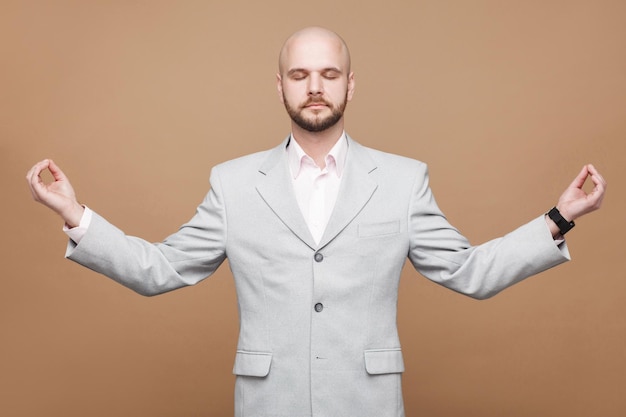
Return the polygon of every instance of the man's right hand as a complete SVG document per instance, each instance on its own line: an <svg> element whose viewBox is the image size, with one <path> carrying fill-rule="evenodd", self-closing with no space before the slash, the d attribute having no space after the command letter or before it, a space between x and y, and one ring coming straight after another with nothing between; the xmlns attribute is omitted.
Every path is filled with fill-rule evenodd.
<svg viewBox="0 0 626 417"><path fill-rule="evenodd" d="M68 179L60 168L51 159L44 159L33 166L29 171L26 176L34 200L48 207L61 216L69 228L78 226L84 212L84 207L78 203L74 190ZM41 173L47 169L53 177L52 183L45 184L41 177Z"/></svg>

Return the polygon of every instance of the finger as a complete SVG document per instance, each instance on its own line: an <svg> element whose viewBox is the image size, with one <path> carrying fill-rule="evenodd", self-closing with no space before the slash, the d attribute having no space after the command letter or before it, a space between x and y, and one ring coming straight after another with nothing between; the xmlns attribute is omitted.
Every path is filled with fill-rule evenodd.
<svg viewBox="0 0 626 417"><path fill-rule="evenodd" d="M50 159L48 168L50 171L55 181L66 181L67 179L66 175L64 173L60 168L54 161Z"/></svg>
<svg viewBox="0 0 626 417"><path fill-rule="evenodd" d="M589 207L595 210L599 209L601 207L605 194L605 189L602 184L598 184L586 197L586 202L588 203Z"/></svg>
<svg viewBox="0 0 626 417"><path fill-rule="evenodd" d="M26 179L30 182L31 182L34 174L36 176L39 175L41 171L47 167L48 160L46 159L36 163L27 173L26 175Z"/></svg>
<svg viewBox="0 0 626 417"><path fill-rule="evenodd" d="M31 186L38 186L42 182L40 176L41 172L48 167L48 159L39 162L33 166L27 175L27 178Z"/></svg>
<svg viewBox="0 0 626 417"><path fill-rule="evenodd" d="M592 174L591 179L594 184L596 188L600 187L603 189L605 189L607 184L606 185L606 181L599 175L593 175Z"/></svg>
<svg viewBox="0 0 626 417"><path fill-rule="evenodd" d="M591 180L594 184L594 188L591 193L599 193L603 194L606 189L606 181L593 165L589 164L588 169L591 175Z"/></svg>
<svg viewBox="0 0 626 417"><path fill-rule="evenodd" d="M606 186L604 182L594 176L592 176L592 181L593 181L595 185L593 190L589 194L592 198L596 200L600 200L602 199L604 195L606 190Z"/></svg>
<svg viewBox="0 0 626 417"><path fill-rule="evenodd" d="M597 191L595 191L587 195L586 203L590 210L589 211L598 209L601 207L604 197L604 192L602 191L595 192Z"/></svg>
<svg viewBox="0 0 626 417"><path fill-rule="evenodd" d="M605 189L607 184L606 181L596 168L593 165L589 164L588 169L592 176L592 180L596 185L598 184L602 184Z"/></svg>
<svg viewBox="0 0 626 417"><path fill-rule="evenodd" d="M585 165L581 170L574 180L571 182L570 187L581 189L584 184L589 173L587 165Z"/></svg>
<svg viewBox="0 0 626 417"><path fill-rule="evenodd" d="M45 190L45 186L40 176L42 171L49 167L49 160L45 159L35 164L27 174L27 179L31 193L33 197L36 201L40 201L40 196Z"/></svg>

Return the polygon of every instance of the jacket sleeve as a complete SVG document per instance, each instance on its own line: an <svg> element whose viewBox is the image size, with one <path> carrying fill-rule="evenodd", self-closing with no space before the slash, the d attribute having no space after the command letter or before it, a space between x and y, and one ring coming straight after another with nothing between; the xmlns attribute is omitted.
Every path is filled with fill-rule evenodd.
<svg viewBox="0 0 626 417"><path fill-rule="evenodd" d="M161 243L151 243L137 237L129 236L96 213L93 214L92 222L78 245L69 240L66 257L84 266L109 277L121 284L143 295L156 295L182 287L195 284L209 276L218 268L225 259L226 222L224 205L220 195L219 177L214 171L211 176L211 188L191 220Z"/></svg>
<svg viewBox="0 0 626 417"><path fill-rule="evenodd" d="M456 291L478 299L485 299L526 278L569 260L570 256L565 242L558 245L553 240L543 215L535 219L500 238L494 239L477 246L472 246L466 238L448 222L436 203L429 186L427 166L422 164L416 177L409 215L409 231L410 241L409 258L415 268L428 279Z"/></svg>

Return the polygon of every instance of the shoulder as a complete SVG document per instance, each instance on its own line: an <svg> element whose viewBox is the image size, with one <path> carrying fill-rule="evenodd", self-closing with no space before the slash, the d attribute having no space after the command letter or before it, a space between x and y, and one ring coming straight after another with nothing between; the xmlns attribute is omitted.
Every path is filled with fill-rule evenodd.
<svg viewBox="0 0 626 417"><path fill-rule="evenodd" d="M287 141L287 138L278 145L273 148L264 150L239 157L221 163L215 166L213 170L224 171L236 171L241 173L251 171L256 173L268 164L273 165L283 158Z"/></svg>
<svg viewBox="0 0 626 417"><path fill-rule="evenodd" d="M257 152L242 156L229 160L220 163L213 168L220 171L234 171L249 170L251 169L256 171L262 163L268 157L272 150L265 150L263 151Z"/></svg>
<svg viewBox="0 0 626 417"><path fill-rule="evenodd" d="M427 172L427 165L425 162L412 158L401 155L383 151L363 145L351 139L350 146L354 147L355 153L361 158L365 156L371 160L376 169L395 173L402 172Z"/></svg>

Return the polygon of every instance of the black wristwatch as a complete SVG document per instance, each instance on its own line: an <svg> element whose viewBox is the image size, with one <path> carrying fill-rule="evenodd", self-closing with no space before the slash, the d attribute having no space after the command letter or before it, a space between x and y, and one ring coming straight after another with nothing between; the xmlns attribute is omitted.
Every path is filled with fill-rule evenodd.
<svg viewBox="0 0 626 417"><path fill-rule="evenodd" d="M556 207L553 207L547 214L555 223L558 227L561 235L564 235L575 226L574 221L569 221L564 218Z"/></svg>

